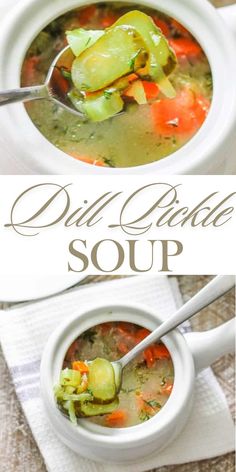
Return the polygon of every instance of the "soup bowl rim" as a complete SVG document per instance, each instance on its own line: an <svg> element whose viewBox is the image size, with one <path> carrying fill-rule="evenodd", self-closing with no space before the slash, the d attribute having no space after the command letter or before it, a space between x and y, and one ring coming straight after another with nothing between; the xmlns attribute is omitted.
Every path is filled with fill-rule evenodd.
<svg viewBox="0 0 236 472"><path fill-rule="evenodd" d="M125 428L109 428L97 425L85 420L80 420L78 425L74 426L59 410L56 404L53 393L53 385L57 382L66 351L74 340L83 332L101 322L114 321L122 321L131 322L150 329L154 329L156 324L162 322L163 318L156 315L155 310L142 304L118 303L89 305L85 310L79 310L57 328L50 337L44 349L41 365L41 392L47 414L55 431L73 447L78 439L91 447L111 448L115 446L119 448L128 448L151 442L165 430L173 428L174 423L178 431L178 419L182 415L181 423L187 419L187 404L191 402L194 388L195 371L193 359L184 337L179 331L175 330L162 339L170 351L174 367L174 384L172 392L168 400L159 413L148 421L139 425ZM126 318L125 313L132 314L132 319Z"/></svg>
<svg viewBox="0 0 236 472"><path fill-rule="evenodd" d="M24 151L25 155L24 165L28 168L34 163L38 169L47 173L65 173L74 172L102 174L122 174L150 172L154 170L166 171L170 173L189 173L204 160L208 161L214 156L222 141L226 141L234 128L236 117L236 90L232 85L236 76L236 68L230 54L233 38L230 31L224 29L224 24L212 5L205 0L201 2L194 0L182 0L181 5L175 0L170 0L167 5L164 0L159 0L157 5L153 0L131 0L130 3L145 5L157 10L171 14L191 30L202 45L209 60L212 69L214 86L212 103L209 114L203 125L193 138L181 148L169 156L155 162L134 167L120 168L99 167L77 161L58 149L44 137L32 122L22 104L15 104L0 111L4 119L3 124L4 134L11 138L13 148L17 142L19 150ZM11 14L3 25L3 38L0 48L0 52L6 53L10 41L13 51L9 58L7 65L2 62L3 72L0 81L0 88L8 88L10 82L11 87L19 85L22 63L26 52L32 40L42 28L53 19L78 6L85 6L95 2L84 0L69 0L66 6L64 0L59 0L53 3L53 8L45 7L46 0L39 0L36 7L34 0L26 0L17 4L14 10L15 14ZM26 135L25 146L14 134L20 122L25 129ZM26 19L28 13L28 32L22 31L23 25ZM232 81L228 81L228 86L222 87L226 80L230 69ZM202 31L199 37L199 21L203 19L207 21L202 24ZM218 33L217 39L218 43L213 45L214 35L213 30ZM13 30L20 40L13 42L12 37ZM182 20L183 12L188 12L188 19ZM40 6L44 7L42 14L37 16ZM227 111L222 119L222 108ZM14 55L14 64L11 62Z"/></svg>

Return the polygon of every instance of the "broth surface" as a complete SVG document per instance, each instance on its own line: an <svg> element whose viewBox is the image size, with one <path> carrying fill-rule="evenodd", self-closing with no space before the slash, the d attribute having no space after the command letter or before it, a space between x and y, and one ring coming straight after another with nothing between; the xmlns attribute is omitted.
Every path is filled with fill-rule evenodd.
<svg viewBox="0 0 236 472"><path fill-rule="evenodd" d="M174 72L170 75L170 79L177 92L177 99L165 99L160 92L154 103L139 106L134 103L130 103L125 113L100 123L82 123L77 117L51 102L44 100L28 102L25 106L32 121L44 136L53 144L66 153L75 158L91 164L114 167L127 167L150 163L163 158L176 151L192 138L202 125L206 117L212 96L212 78L208 60L197 42L179 23L163 14L148 8L138 8L134 5L127 6L117 3L108 4L104 3L93 5L73 10L55 20L38 35L28 50L23 64L21 85L26 86L44 83L49 68L54 58L66 45L65 31L80 27L87 29L103 29L110 26L127 11L138 9L150 15L166 36L177 55L178 64Z"/></svg>
<svg viewBox="0 0 236 472"><path fill-rule="evenodd" d="M172 361L168 349L161 343L156 343L147 349L134 360L125 367L123 374L122 388L119 394L119 405L117 409L111 413L100 416L96 416L86 419L101 426L112 427L128 427L143 423L158 413L168 400L172 390L174 379L174 370ZM73 362L79 359L88 360L92 360L98 357L104 358L110 361L114 361L119 359L150 333L149 331L131 323L121 322L114 322L110 323L104 323L86 331L70 346L65 357L63 368L71 368Z"/></svg>

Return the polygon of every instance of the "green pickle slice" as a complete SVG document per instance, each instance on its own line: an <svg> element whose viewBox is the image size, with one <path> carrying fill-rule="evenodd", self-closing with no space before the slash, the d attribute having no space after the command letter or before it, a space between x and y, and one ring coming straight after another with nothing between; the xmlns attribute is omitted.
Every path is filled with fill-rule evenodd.
<svg viewBox="0 0 236 472"><path fill-rule="evenodd" d="M174 70L177 60L174 52L170 46L167 40L160 30L149 16L137 10L135 10L127 13L117 20L113 26L129 25L134 27L142 38L144 42L146 50L149 54L148 65L148 73L151 79L158 83L161 90L167 97L172 98L176 95L175 91L167 76Z"/></svg>
<svg viewBox="0 0 236 472"><path fill-rule="evenodd" d="M112 402L105 404L98 404L90 402L82 403L79 407L79 415L84 417L97 416L112 413L119 405L119 400L117 396Z"/></svg>
<svg viewBox="0 0 236 472"><path fill-rule="evenodd" d="M94 397L95 402L102 403L106 403L111 402L115 398L116 394L116 390L115 377L114 370L112 365L107 359L97 358L89 364L88 385L88 389Z"/></svg>
<svg viewBox="0 0 236 472"><path fill-rule="evenodd" d="M145 66L147 57L146 55L144 42L140 36L132 26L122 25L121 26L113 27L107 30L92 46L88 48L78 57L74 61L72 67L72 80L76 88L81 91L94 92L104 88L119 78L137 69Z"/></svg>

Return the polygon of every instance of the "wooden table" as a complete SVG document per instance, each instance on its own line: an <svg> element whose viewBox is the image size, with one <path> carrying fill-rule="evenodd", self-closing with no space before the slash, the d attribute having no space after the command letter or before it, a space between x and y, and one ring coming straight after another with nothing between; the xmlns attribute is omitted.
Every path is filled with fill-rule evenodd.
<svg viewBox="0 0 236 472"><path fill-rule="evenodd" d="M12 385L10 375L1 352L0 354L0 377L1 381L0 396L0 413L1 423L0 434L0 456L1 472L46 472L46 468L40 453L29 429ZM234 313L234 292L233 290L192 319L192 326L194 330L205 330L214 327L231 318ZM234 472L234 454L232 453L214 459L176 466L158 468L158 472ZM235 417L234 387L234 355L229 355L220 359L213 365L213 369L225 393L230 409L232 416ZM211 277L197 276L180 276L178 279L181 292L185 301L186 301L208 281ZM111 277L89 277L88 282L98 282L105 279L109 279Z"/></svg>

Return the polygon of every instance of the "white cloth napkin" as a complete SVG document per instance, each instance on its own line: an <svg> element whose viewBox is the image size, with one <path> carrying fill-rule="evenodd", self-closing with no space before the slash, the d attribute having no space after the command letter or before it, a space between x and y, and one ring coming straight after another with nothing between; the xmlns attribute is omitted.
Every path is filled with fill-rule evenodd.
<svg viewBox="0 0 236 472"><path fill-rule="evenodd" d="M147 276L143 277L134 277L84 286L69 291L58 296L37 302L19 305L11 309L0 312L0 339L5 357L12 375L16 391L34 436L50 472L121 472L142 472L159 466L189 462L220 455L234 450L234 431L233 424L224 395L210 368L200 374L196 382L196 392L195 403L188 424L178 438L165 450L137 463L126 465L117 465L100 464L81 458L71 451L58 440L47 421L39 392L39 372L40 358L47 339L56 326L79 307L85 308L92 300L96 303L113 301L120 302L133 300L153 307L162 317L167 317L174 312L177 306L181 303L181 299L176 280L158 276Z"/></svg>

